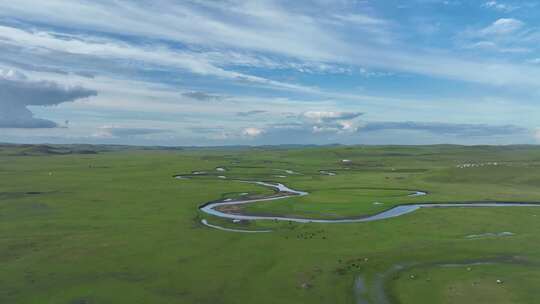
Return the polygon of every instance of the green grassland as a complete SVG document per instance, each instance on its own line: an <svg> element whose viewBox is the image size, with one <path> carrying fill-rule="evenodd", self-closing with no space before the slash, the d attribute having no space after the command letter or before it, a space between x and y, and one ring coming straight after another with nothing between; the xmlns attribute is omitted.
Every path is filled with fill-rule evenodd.
<svg viewBox="0 0 540 304"><path fill-rule="evenodd" d="M308 303L536 303L540 293L537 287L540 282L540 208L532 207L421 210L401 217L376 222L341 224L304 224L268 221L237 223L209 216L197 210L201 204L218 199L270 195L272 189L240 182L234 179L280 182L294 189L306 191L311 195L242 206L243 213L298 216L318 218L340 218L373 214L403 203L500 201L505 202L540 202L540 147L528 146L489 147L436 146L316 147L262 148L169 149L108 146L24 146L2 145L0 149L0 303ZM273 229L272 233L246 234L221 231L203 226L199 221L204 218L214 224L239 229ZM173 178L175 174L190 175L194 170L207 173L183 180ZM428 191L428 196L408 197L415 190ZM319 174L320 170L335 172L335 176ZM363 287L354 286L360 277ZM506 236L497 236L502 232L512 232ZM293 175L282 170L294 170Z"/></svg>

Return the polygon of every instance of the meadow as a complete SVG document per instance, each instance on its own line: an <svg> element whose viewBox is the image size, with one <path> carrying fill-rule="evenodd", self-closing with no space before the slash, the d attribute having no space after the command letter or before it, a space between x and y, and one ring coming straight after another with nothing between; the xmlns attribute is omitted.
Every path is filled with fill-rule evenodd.
<svg viewBox="0 0 540 304"><path fill-rule="evenodd" d="M368 223L327 224L266 221L234 222L205 214L198 209L204 203L220 199L272 195L273 189L237 181L242 180L278 182L311 195L245 205L235 211L244 214L330 218L361 217L381 212L399 204L461 202L540 202L540 146L370 146L194 148L176 149L109 146L31 146L1 145L0 153L0 303L212 303L536 303L540 290L540 208L448 208L424 209L400 217ZM202 219L223 227L254 230L269 229L270 233L239 233L216 230L200 224ZM426 191L426 196L408 196L415 191ZM188 176L178 180L175 175Z"/></svg>

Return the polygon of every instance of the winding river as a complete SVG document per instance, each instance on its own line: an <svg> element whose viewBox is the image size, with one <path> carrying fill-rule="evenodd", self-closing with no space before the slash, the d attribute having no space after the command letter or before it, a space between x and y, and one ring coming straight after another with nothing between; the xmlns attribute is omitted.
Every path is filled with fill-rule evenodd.
<svg viewBox="0 0 540 304"><path fill-rule="evenodd" d="M313 219L296 217L276 216L248 215L228 213L219 210L219 207L230 206L283 199L296 196L307 196L309 193L292 189L280 183L275 184L266 182L256 181L239 181L241 182L254 184L275 189L276 193L270 196L256 199L249 199L245 200L239 199L235 200L229 199L211 202L205 204L199 207L201 211L207 214L235 221L248 220L264 220L285 221L303 223L351 223L377 221L396 217L411 213L422 208L470 208L493 207L540 207L540 203L498 202L472 203L442 203L438 204L432 203L406 204L395 206L389 209L373 215L362 217L339 219ZM389 296L385 293L384 283L390 275L405 269L405 265L396 265L383 274L379 274L374 281L371 288L373 294L369 296L368 289L363 276L359 276L355 279L354 286L354 290L357 303L369 303L368 298L373 297L379 303L391 303ZM202 219L201 223L208 227L224 231L246 233L265 233L273 231L271 230L251 230L228 228L208 223L207 219ZM440 263L441 267L449 267L469 265L476 265L482 263L488 263L499 262L499 260L487 260L471 261L460 263ZM426 196L429 193L422 191L411 191L409 197ZM497 235L512 235L508 231Z"/></svg>
<svg viewBox="0 0 540 304"><path fill-rule="evenodd" d="M297 217L277 216L252 215L234 214L219 210L220 207L247 204L259 202L278 200L296 196L305 196L309 193L292 189L280 183L275 184L266 182L254 181L240 181L246 183L251 183L275 189L277 193L271 196L255 199L241 200L232 200L230 199L206 203L200 207L201 211L207 214L236 221L245 220L264 220L285 221L301 223L347 223L368 222L382 220L396 217L411 213L422 208L447 208L452 207L467 208L490 207L539 207L540 204L534 203L519 203L515 202L511 203L500 202L472 203L432 203L410 204L397 205L389 209L373 215L368 216L339 219L314 219ZM206 220L202 220L203 225L222 230L238 232L269 232L268 230L260 231L254 231L235 229L231 229L209 224ZM414 197L427 195L427 192L419 191L413 191L409 196Z"/></svg>

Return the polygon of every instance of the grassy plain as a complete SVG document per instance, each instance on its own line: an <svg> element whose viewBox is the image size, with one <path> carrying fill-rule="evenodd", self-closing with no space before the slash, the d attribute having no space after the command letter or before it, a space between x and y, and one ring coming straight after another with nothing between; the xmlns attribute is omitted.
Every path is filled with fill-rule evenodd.
<svg viewBox="0 0 540 304"><path fill-rule="evenodd" d="M205 149L168 150L86 146L82 147L0 146L0 303L403 303L536 303L540 293L536 287L540 281L540 207L423 210L397 218L377 222L348 224L291 224L283 222L264 221L236 224L200 213L198 206L205 202L247 193L251 196L271 194L271 189L230 180L241 179L281 182L295 189L307 191L312 195L249 205L242 210L251 214L271 214L337 218L372 214L402 203L494 201L540 202L540 148L531 146L487 147L437 146L415 147L340 147ZM212 223L235 228L271 228L273 233L243 234L214 230L199 224L203 217ZM186 180L173 179L174 174L191 174L194 170L208 173ZM411 190L429 191L429 196L407 197ZM335 176L321 175L318 170L336 172ZM365 286L354 286L359 277ZM496 236L502 232L512 232L507 236Z"/></svg>

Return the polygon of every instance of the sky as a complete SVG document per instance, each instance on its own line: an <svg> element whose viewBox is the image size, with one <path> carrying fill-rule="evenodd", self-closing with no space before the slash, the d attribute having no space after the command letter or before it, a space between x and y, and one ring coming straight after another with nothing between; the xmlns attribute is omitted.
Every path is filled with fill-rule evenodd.
<svg viewBox="0 0 540 304"><path fill-rule="evenodd" d="M540 1L427 0L315 0L311 1L163 0L108 0L0 0L0 142L29 143L77 143L188 146L308 144L540 144Z"/></svg>

